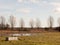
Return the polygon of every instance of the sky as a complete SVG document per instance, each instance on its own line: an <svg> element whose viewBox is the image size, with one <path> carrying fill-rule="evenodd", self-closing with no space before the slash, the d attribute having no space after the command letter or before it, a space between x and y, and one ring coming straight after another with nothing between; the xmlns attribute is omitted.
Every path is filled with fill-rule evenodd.
<svg viewBox="0 0 60 45"><path fill-rule="evenodd" d="M32 18L34 21L35 22L36 22L36 19L39 19L41 23L41 27L48 27L48 23L47 22L49 17L52 16L54 19L53 23L54 22L53 26L55 27L58 26L58 22L57 21L59 17L60 19L60 0L0 0L0 16L4 16L6 18L6 22L10 22L7 20L9 20L9 16L12 15L16 17L16 26L19 26L19 22L22 17L25 23L25 27L29 27L29 22ZM34 24L35 24L35 23L34 23Z"/></svg>

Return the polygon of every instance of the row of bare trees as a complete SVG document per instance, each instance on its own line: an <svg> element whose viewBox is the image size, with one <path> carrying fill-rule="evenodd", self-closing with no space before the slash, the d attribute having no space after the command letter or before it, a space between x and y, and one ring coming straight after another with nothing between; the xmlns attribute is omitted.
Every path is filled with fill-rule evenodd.
<svg viewBox="0 0 60 45"><path fill-rule="evenodd" d="M4 28L9 28L10 25L12 30L16 24L16 18L13 16L12 15L10 16L9 21L10 21L10 24L6 23L6 21L5 21L5 17L2 16L0 17L0 27L1 29L4 29ZM34 22L34 20L33 19L30 20L30 23L29 23L31 28L34 28L34 25L36 25L36 28L40 28L41 25L41 23L39 19L36 19L36 22ZM49 19L48 19L48 24L50 28L52 28L54 22L54 20L52 16L49 17ZM20 19L19 24L20 25L20 28L24 28L24 26L25 24L23 19ZM58 23L60 28L60 18L58 18ZM34 24L35 23L35 24Z"/></svg>
<svg viewBox="0 0 60 45"><path fill-rule="evenodd" d="M11 15L9 19L10 24L6 23L5 18L6 17L2 16L0 18L0 27L1 29L8 28L9 28L10 25L11 29L14 29L14 27L16 24L16 18L15 17ZM22 20L21 18L19 22L20 28L24 28L24 24L25 25L23 18ZM30 21L30 27L33 28L34 27L34 23L35 23L33 19L31 20ZM40 20L38 18L36 22L36 27L39 28L40 26Z"/></svg>

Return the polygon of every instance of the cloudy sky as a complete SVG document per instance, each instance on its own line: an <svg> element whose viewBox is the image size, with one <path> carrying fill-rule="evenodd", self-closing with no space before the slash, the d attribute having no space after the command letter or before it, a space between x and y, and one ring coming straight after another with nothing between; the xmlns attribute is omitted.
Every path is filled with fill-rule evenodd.
<svg viewBox="0 0 60 45"><path fill-rule="evenodd" d="M16 22L17 20L16 24L17 22L16 26L20 25L18 23L21 18L23 18L25 22L25 26L28 27L29 26L29 22L32 18L35 22L37 18L41 21L41 26L43 27L48 26L47 21L50 15L51 16L54 18L54 26L58 26L57 20L60 16L60 0L0 0L0 16L3 16L7 19L5 20L9 19L10 14L11 15L14 15L16 18ZM10 21L5 21L8 22Z"/></svg>

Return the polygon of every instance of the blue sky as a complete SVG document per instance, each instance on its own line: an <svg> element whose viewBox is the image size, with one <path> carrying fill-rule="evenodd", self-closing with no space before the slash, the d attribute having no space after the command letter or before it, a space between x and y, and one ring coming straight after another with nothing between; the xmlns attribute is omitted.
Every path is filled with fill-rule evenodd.
<svg viewBox="0 0 60 45"><path fill-rule="evenodd" d="M49 25L47 24L47 20L48 20L49 16L52 16L54 18L54 26L58 26L57 19L60 17L60 0L0 0L0 16L4 16L6 18L6 22L10 22L8 21L9 20L9 17L10 15L14 15L16 17L16 20L17 22L16 22L17 23L16 26L20 25L18 23L20 19L23 18L25 22L25 27L29 27L29 22L32 18L36 22L37 17L41 21L41 25L42 27L45 27L45 26L47 27ZM8 19L8 20L7 19Z"/></svg>

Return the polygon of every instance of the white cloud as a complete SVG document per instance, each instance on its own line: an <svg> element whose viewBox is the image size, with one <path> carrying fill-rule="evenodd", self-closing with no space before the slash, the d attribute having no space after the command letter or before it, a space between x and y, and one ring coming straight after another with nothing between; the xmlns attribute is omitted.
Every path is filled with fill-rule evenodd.
<svg viewBox="0 0 60 45"><path fill-rule="evenodd" d="M22 2L24 1L22 0L17 0L17 2L21 3Z"/></svg>
<svg viewBox="0 0 60 45"><path fill-rule="evenodd" d="M31 12L31 9L29 8L18 8L20 9L16 9L17 14L18 13L22 13L27 14Z"/></svg>
<svg viewBox="0 0 60 45"><path fill-rule="evenodd" d="M60 14L60 2L51 2L39 0L16 0L21 3L27 2L26 3L28 2L33 3L39 4L37 5L40 6L46 7L50 6L50 5L54 7L52 10L53 12L58 14L59 12ZM30 11L26 9L22 9L18 12L24 12L26 13L30 12ZM21 10L22 10L23 11L21 11Z"/></svg>
<svg viewBox="0 0 60 45"><path fill-rule="evenodd" d="M51 2L50 4L56 7L60 7L60 3L58 2Z"/></svg>
<svg viewBox="0 0 60 45"><path fill-rule="evenodd" d="M53 11L55 14L60 14L60 7L58 8L54 8Z"/></svg>
<svg viewBox="0 0 60 45"><path fill-rule="evenodd" d="M55 7L54 8L52 11L56 14L60 14L60 3L58 2L51 2L50 4Z"/></svg>
<svg viewBox="0 0 60 45"><path fill-rule="evenodd" d="M35 3L39 3L41 1L39 0L17 0L17 2L21 3L28 2Z"/></svg>
<svg viewBox="0 0 60 45"><path fill-rule="evenodd" d="M39 0L30 0L30 2L35 3L39 3L41 1Z"/></svg>

